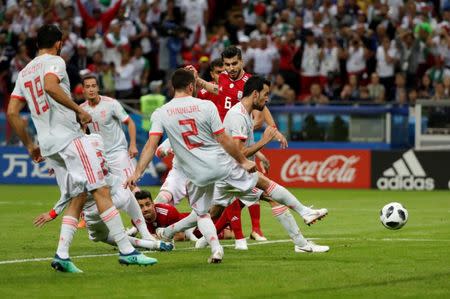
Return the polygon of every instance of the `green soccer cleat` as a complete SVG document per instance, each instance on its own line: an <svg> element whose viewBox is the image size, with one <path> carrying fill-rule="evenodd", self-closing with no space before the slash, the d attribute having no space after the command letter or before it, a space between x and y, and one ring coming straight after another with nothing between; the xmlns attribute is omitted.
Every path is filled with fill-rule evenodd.
<svg viewBox="0 0 450 299"><path fill-rule="evenodd" d="M145 255L135 250L135 251L129 254L123 255L125 254L120 254L119 257L119 263L125 265L144 265L142 266L152 265L156 264L158 262L157 259L145 256Z"/></svg>
<svg viewBox="0 0 450 299"><path fill-rule="evenodd" d="M56 254L51 264L52 268L53 268L57 271L71 273L83 273L83 271L76 267L74 263L69 259L71 258L63 259L61 258Z"/></svg>

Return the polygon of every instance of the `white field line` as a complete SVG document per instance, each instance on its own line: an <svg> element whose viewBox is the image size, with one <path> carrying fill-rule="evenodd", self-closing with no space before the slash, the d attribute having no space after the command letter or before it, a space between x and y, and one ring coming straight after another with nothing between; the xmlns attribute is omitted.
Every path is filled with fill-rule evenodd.
<svg viewBox="0 0 450 299"><path fill-rule="evenodd" d="M339 237L331 238L324 237L320 238L307 238L313 240L332 240L349 241L353 241L390 242L450 242L450 239L425 239L403 238L383 238L379 239L373 238L353 238ZM45 261L51 261L54 257L46 257L42 258L18 259L12 260L8 260L0 261L0 265L7 264L12 264L25 263ZM117 256L119 253L113 253L109 254L94 254L86 255L72 256L71 258L75 259L90 258L104 257ZM287 243L293 241L289 239L285 239L283 240L277 240L257 242L253 243L249 243L248 246L254 246L270 244L281 243ZM182 251L195 250L195 247L190 247L186 248L176 249L176 251ZM234 247L234 244L227 244L222 247ZM151 251L152 254L160 252L157 251ZM142 251L145 252L150 252L148 251Z"/></svg>

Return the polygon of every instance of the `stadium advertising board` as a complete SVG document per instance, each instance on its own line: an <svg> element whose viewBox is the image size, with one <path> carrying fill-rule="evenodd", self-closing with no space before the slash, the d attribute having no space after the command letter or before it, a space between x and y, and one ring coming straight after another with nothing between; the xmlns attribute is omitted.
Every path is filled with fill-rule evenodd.
<svg viewBox="0 0 450 299"><path fill-rule="evenodd" d="M287 187L318 188L370 188L370 170L371 164L370 151L366 150L292 150L267 149L263 151L264 153L271 162L269 177L275 181Z"/></svg>
<svg viewBox="0 0 450 299"><path fill-rule="evenodd" d="M10 146L6 147L0 147L0 184L47 184L56 185L56 180L54 176L50 175L48 171L50 167L46 161L38 164L32 162L25 148L23 147L15 147ZM140 184L145 185L156 185L160 184L159 177L152 163L145 173L145 174L140 181Z"/></svg>
<svg viewBox="0 0 450 299"><path fill-rule="evenodd" d="M449 190L450 186L450 174L448 167L450 164L450 151L419 151L409 150L407 151L372 151L372 188L383 190L422 190L429 191L439 189Z"/></svg>

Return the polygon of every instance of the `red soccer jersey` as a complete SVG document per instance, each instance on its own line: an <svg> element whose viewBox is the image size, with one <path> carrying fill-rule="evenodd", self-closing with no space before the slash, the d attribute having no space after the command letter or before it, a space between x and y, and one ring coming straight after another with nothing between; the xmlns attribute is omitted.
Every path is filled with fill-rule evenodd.
<svg viewBox="0 0 450 299"><path fill-rule="evenodd" d="M156 215L156 219L154 222L150 222L146 221L147 227L150 233L155 234L156 228L161 227L166 227L177 222L182 219L186 217L190 213L181 213L173 206L168 204L160 203L156 203L155 206Z"/></svg>
<svg viewBox="0 0 450 299"><path fill-rule="evenodd" d="M200 89L198 92L197 97L204 100L209 100L213 102L217 108L217 109L222 122L228 110L223 109L224 101L223 96L219 94L218 95L211 93L205 89Z"/></svg>
<svg viewBox="0 0 450 299"><path fill-rule="evenodd" d="M230 78L227 73L223 73L219 75L218 85L219 87L219 97L216 104L222 121L229 109L239 102L242 97L243 93L244 86L247 81L252 75L245 72L241 79L235 81Z"/></svg>

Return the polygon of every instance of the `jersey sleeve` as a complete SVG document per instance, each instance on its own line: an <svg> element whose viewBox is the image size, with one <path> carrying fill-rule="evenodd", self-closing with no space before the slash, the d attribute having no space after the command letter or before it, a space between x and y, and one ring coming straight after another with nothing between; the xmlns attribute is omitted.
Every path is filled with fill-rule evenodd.
<svg viewBox="0 0 450 299"><path fill-rule="evenodd" d="M21 82L20 80L17 80L13 91L11 94L10 98L12 99L19 100L25 102L26 100L24 95L20 86Z"/></svg>
<svg viewBox="0 0 450 299"><path fill-rule="evenodd" d="M129 118L129 116L121 104L116 100L114 100L113 103L113 114L122 122L126 122Z"/></svg>
<svg viewBox="0 0 450 299"><path fill-rule="evenodd" d="M66 73L66 66L65 62L61 57L57 56L55 56L50 60L46 63L44 65L44 76L48 74L52 74L57 76L60 81L65 77Z"/></svg>
<svg viewBox="0 0 450 299"><path fill-rule="evenodd" d="M228 79L228 77L227 73L224 72L220 74L218 79L218 83L219 87L225 84L226 84L226 83Z"/></svg>
<svg viewBox="0 0 450 299"><path fill-rule="evenodd" d="M235 114L234 113L228 116L227 117L226 124L227 130L230 134L232 138L237 139L243 140L247 140L248 136L248 133L246 129L245 121L241 115Z"/></svg>
<svg viewBox="0 0 450 299"><path fill-rule="evenodd" d="M210 93L205 89L203 88L199 90L197 94L197 97L204 100L209 100L210 98Z"/></svg>
<svg viewBox="0 0 450 299"><path fill-rule="evenodd" d="M224 131L224 127L222 123L216 106L211 102L209 102L208 105L210 120L211 129L214 135L220 134Z"/></svg>
<svg viewBox="0 0 450 299"><path fill-rule="evenodd" d="M175 207L170 205L167 205L168 213L167 217L168 219L168 225L174 224L175 223L182 219L181 215Z"/></svg>
<svg viewBox="0 0 450 299"><path fill-rule="evenodd" d="M160 115L161 111L160 109L156 109L153 113L151 117L151 128L149 132L149 135L163 135L164 129L163 130L162 120Z"/></svg>

